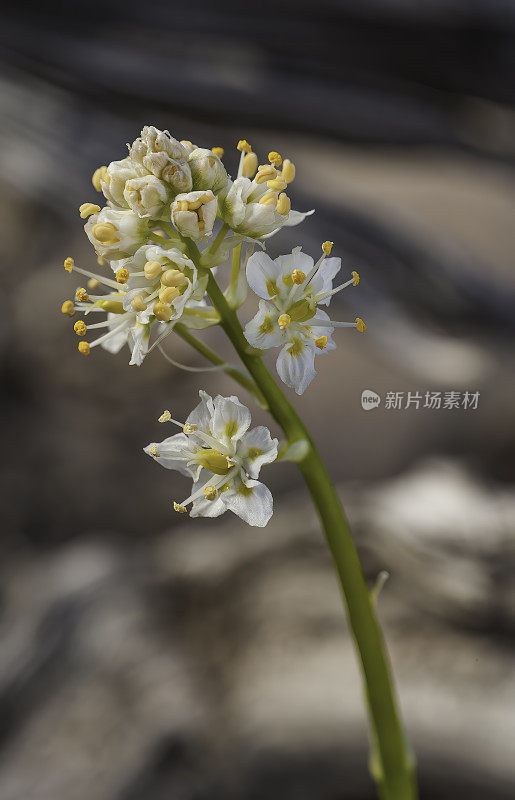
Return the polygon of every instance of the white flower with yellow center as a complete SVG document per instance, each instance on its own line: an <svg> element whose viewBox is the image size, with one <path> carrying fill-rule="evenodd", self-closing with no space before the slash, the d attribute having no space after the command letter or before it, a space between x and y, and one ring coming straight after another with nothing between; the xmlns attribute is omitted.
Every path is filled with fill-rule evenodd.
<svg viewBox="0 0 515 800"><path fill-rule="evenodd" d="M152 175L148 175L143 177L133 178L126 182L124 192L124 197L129 207L141 218L151 218L158 219L162 214L165 208L171 200L172 192L169 186L163 181Z"/></svg>
<svg viewBox="0 0 515 800"><path fill-rule="evenodd" d="M200 390L201 403L191 412L184 424L172 419L168 410L160 417L160 422L172 422L183 430L161 442L150 444L143 450L167 469L172 469L192 478L194 482L191 494L180 503L174 502L175 511L185 514L191 504L190 516L218 517L228 509L252 526L265 527L273 512L273 500L269 489L257 480L261 467L276 460L278 449L278 439L272 439L269 430L262 425L250 430L251 413L235 396L214 398Z"/></svg>
<svg viewBox="0 0 515 800"><path fill-rule="evenodd" d="M68 272L75 272L88 278L88 291L84 288L78 288L74 301L69 300L62 304L62 312L71 317L78 311L86 316L100 313L108 315L104 321L91 323L78 319L73 328L81 340L77 349L86 356L94 347L100 345L109 352L116 353L127 343L131 350L130 364L140 365L149 349L151 329L155 328L158 335L152 347L157 346L172 330L175 323L181 320L188 324L190 316L194 327L204 327L217 322L218 318L213 318L213 309L195 309L195 299L203 297L205 289L205 279L198 281L196 266L180 251L172 247L164 247L157 245L144 245L130 258L110 263L115 273L115 278L108 278L78 267L71 258L66 259L64 266ZM105 329L98 338L88 342L82 338L87 332ZM108 290L109 294L97 294L93 293L101 286Z"/></svg>
<svg viewBox="0 0 515 800"><path fill-rule="evenodd" d="M120 259L128 256L135 252L150 237L150 231L147 222L139 217L131 210L119 210L105 207L96 213L92 213L84 227L85 232L98 255L108 259ZM86 209L80 213L85 214L90 209ZM92 204L84 204L81 209L85 206Z"/></svg>
<svg viewBox="0 0 515 800"><path fill-rule="evenodd" d="M177 195L171 207L171 216L173 224L181 235L196 240L200 240L210 236L212 232L217 213L217 199L211 190L200 190Z"/></svg>
<svg viewBox="0 0 515 800"><path fill-rule="evenodd" d="M131 157L127 157L121 160L111 162L107 167L101 167L93 174L93 184L97 190L102 191L105 197L112 206L122 209L127 209L129 205L124 195L124 193L127 181L144 176L147 172L144 168L132 161Z"/></svg>
<svg viewBox="0 0 515 800"><path fill-rule="evenodd" d="M286 191L289 184L295 179L295 167L291 161L282 158L275 150L268 154L269 163L258 166L257 157L246 140L238 142L238 149L241 153L238 175L234 182L229 182L219 198L220 216L235 232L254 238L265 236L269 237L285 226L297 225L314 211L298 212L291 209L291 203Z"/></svg>
<svg viewBox="0 0 515 800"><path fill-rule="evenodd" d="M316 374L314 363L316 354L328 352L336 347L332 337L333 330L338 327L355 327L362 333L367 327L359 317L355 322L334 322L318 305L328 305L332 296L348 286L359 284L358 272L352 272L350 279L333 289L332 283L341 266L340 258L326 258L331 251L332 243L326 242L323 246L324 254L315 264L313 259L296 247L291 254L281 256L273 260L265 253L259 252L252 255L247 264L247 282L260 299L258 314L245 326L245 337L252 346L265 350L275 347L282 347L277 360L277 371L283 382L299 394L303 393Z"/></svg>

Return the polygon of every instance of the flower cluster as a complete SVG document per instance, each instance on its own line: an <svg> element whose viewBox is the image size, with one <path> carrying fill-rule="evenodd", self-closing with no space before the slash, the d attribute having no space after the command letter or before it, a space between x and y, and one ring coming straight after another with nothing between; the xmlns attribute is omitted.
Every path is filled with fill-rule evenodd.
<svg viewBox="0 0 515 800"><path fill-rule="evenodd" d="M70 317L82 314L74 323L79 352L87 356L97 345L114 354L128 344L131 364L138 365L180 323L177 332L211 360L208 348L183 327L200 329L221 323L226 331L240 325L235 313L246 299L249 287L259 298L258 311L241 331L250 346L244 351L257 359L260 352L280 347L276 370L284 383L301 395L315 376L315 356L335 349L332 334L337 327L354 327L363 333L366 324L357 316L353 322L332 321L324 309L336 293L360 282L357 271L333 289L333 282L342 265L339 258L330 257L332 242L322 244L322 255L316 262L298 247L274 260L264 251L266 241L283 227L297 225L313 212L293 211L288 192L297 172L291 160L272 150L262 165L246 140L238 141L239 163L236 179L230 177L222 161L223 148L205 149L147 125L122 159L96 169L92 179L93 187L106 198L104 207L87 201L78 209L99 264L107 267L106 274L83 269L69 256L64 263L66 271L86 278L85 286L78 286L73 299L64 301L61 312ZM166 411L160 419L178 424L183 431L145 449L161 465L188 475L195 481L190 497L173 507L183 513L191 505L191 516L217 516L228 508L252 525L264 526L272 513L272 498L267 488L257 481L261 466L277 459L277 442L263 426L249 431L250 411L235 398L211 397L201 391L201 402L184 423L176 423ZM213 280L223 278L223 263L232 262L223 300ZM240 375L240 382L262 397L249 375ZM235 371L214 353L215 368Z"/></svg>
<svg viewBox="0 0 515 800"><path fill-rule="evenodd" d="M176 470L194 480L191 495L179 503L174 502L174 508L179 513L185 513L191 505L190 516L217 517L229 509L250 525L261 527L266 525L273 513L273 500L269 489L257 480L261 467L276 460L279 440L271 438L269 430L262 425L249 430L251 419L250 411L235 396L214 398L200 390L201 401L188 417L184 424L173 420L169 411L165 411L160 418L160 422L172 422L183 430L159 443L151 443L143 450L165 468Z"/></svg>

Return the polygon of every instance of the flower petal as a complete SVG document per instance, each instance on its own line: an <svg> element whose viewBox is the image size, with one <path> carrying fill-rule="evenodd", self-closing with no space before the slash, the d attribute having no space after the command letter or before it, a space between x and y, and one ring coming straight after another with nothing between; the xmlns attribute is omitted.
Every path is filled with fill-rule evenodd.
<svg viewBox="0 0 515 800"><path fill-rule="evenodd" d="M270 432L265 426L258 426L244 434L239 443L237 453L239 458L243 458L243 466L252 479L258 478L261 467L265 464L270 463L276 460L278 449L278 440L271 437Z"/></svg>
<svg viewBox="0 0 515 800"><path fill-rule="evenodd" d="M255 293L262 298L268 300L278 294L279 290L277 281L281 273L278 264L274 261L265 253L261 251L253 254L248 260L246 270L248 284Z"/></svg>
<svg viewBox="0 0 515 800"><path fill-rule="evenodd" d="M336 275L341 269L341 258L325 258L321 264L316 274L310 282L310 287L315 294L317 294L329 291L333 288L333 280ZM331 297L320 301L320 305L329 305Z"/></svg>
<svg viewBox="0 0 515 800"><path fill-rule="evenodd" d="M211 422L212 432L215 438L225 444L238 441L249 428L251 421L251 414L248 408L241 403L236 396L224 397L218 395L214 400L214 411Z"/></svg>
<svg viewBox="0 0 515 800"><path fill-rule="evenodd" d="M284 343L285 337L284 333L278 326L277 321L279 317L279 313L276 308L262 299L259 303L259 310L253 319L248 322L244 330L244 334L248 342L256 348L265 350L274 347L280 346Z"/></svg>
<svg viewBox="0 0 515 800"><path fill-rule="evenodd" d="M234 481L233 485L225 492L220 495L226 507L251 526L263 527L267 524L273 513L273 499L270 490L263 484L255 480L248 479L244 482L239 480Z"/></svg>
<svg viewBox="0 0 515 800"><path fill-rule="evenodd" d="M175 470L189 477L194 477L195 472L195 468L187 466L191 449L191 444L187 436L183 433L178 433L158 443L153 442L144 448L144 452L151 456L156 462L167 469Z"/></svg>
<svg viewBox="0 0 515 800"><path fill-rule="evenodd" d="M308 339L302 339L299 337L287 343L283 348L279 354L276 365L277 371L280 377L286 385L295 390L297 394L301 395L316 375L316 371L314 367L315 349L315 345L313 341Z"/></svg>
<svg viewBox="0 0 515 800"><path fill-rule="evenodd" d="M186 423L191 425L195 425L202 432L211 434L211 422L214 411L213 398L204 391L200 389L199 394L201 401L192 411L187 418Z"/></svg>

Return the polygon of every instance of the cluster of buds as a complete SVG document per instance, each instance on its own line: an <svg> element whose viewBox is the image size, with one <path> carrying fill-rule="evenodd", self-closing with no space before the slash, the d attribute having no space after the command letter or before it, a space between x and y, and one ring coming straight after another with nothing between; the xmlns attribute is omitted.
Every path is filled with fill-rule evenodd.
<svg viewBox="0 0 515 800"><path fill-rule="evenodd" d="M235 181L229 183L219 197L220 217L237 233L254 238L272 235L284 226L296 225L303 221L312 211L304 213L291 210L291 200L285 191L295 178L295 165L288 159L283 159L277 151L271 151L268 155L268 163L259 165L257 155L246 140L241 140L237 147L241 154L238 175Z"/></svg>

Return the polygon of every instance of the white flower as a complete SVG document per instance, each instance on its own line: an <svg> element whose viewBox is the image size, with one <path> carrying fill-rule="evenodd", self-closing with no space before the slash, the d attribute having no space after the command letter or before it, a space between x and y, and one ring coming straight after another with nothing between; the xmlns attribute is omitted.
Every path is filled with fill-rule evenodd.
<svg viewBox="0 0 515 800"><path fill-rule="evenodd" d="M174 194L180 192L188 192L192 186L191 172L187 162L187 150L174 138L166 131L160 131L153 126L145 126L141 132L141 136L133 142L129 149L131 159L156 177L166 181L172 189Z"/></svg>
<svg viewBox="0 0 515 800"><path fill-rule="evenodd" d="M181 235L197 240L211 235L217 212L217 201L212 191L195 191L177 195L172 205L171 214L173 223Z"/></svg>
<svg viewBox="0 0 515 800"><path fill-rule="evenodd" d="M248 261L246 273L249 286L261 298L258 313L246 326L244 333L250 344L259 349L282 347L277 360L277 370L283 382L299 394L303 393L316 373L314 363L316 353L325 353L336 348L331 334L336 327L355 327L361 332L367 329L360 317L353 323L331 321L326 313L316 306L329 304L332 295L350 285L358 285L359 273L353 272L349 280L336 288L332 288L333 279L340 269L341 263L339 258L326 258L324 254L317 263L299 248L294 249L291 254L280 256L275 261L262 251L253 254ZM330 242L323 245L330 252Z"/></svg>
<svg viewBox="0 0 515 800"><path fill-rule="evenodd" d="M159 420L165 422L170 421L182 428L182 432L170 437L159 443L151 443L143 450L166 468L176 470L193 479L193 488L189 497L180 503L174 503L175 510L184 514L191 503L190 516L217 517L229 509L250 525L264 527L273 513L273 500L269 489L257 480L262 466L275 460L278 452L278 440L271 438L269 430L262 425L250 430L251 413L235 396L227 397L218 396L214 398L200 390L201 402L191 413L184 425L172 419L169 412L165 412Z"/></svg>
<svg viewBox="0 0 515 800"><path fill-rule="evenodd" d="M125 188L127 181L140 177L145 174L145 170L135 163L127 156L125 159L111 162L102 172L100 179L100 185L103 193L106 198L111 204L120 208L128 208L129 205L124 195Z"/></svg>
<svg viewBox="0 0 515 800"><path fill-rule="evenodd" d="M285 201L286 196L282 192L267 188L266 183L256 184L254 180L244 177L239 177L229 185L228 189L220 199L220 216L235 232L255 238L265 235L273 234L283 227L297 225L314 212L300 212L291 210L289 199Z"/></svg>
<svg viewBox="0 0 515 800"><path fill-rule="evenodd" d="M107 278L77 267L71 258L66 260L65 269L86 276L95 287L101 285L109 290L108 294L90 294L83 288L77 290L75 301L66 301L63 305L62 312L72 317L77 311L83 313L85 318L92 314L106 314L106 320L91 324L79 319L74 326L75 332L80 336L79 351L87 356L95 346L100 345L109 352L116 353L127 343L131 350L130 364L140 365L149 350L150 335L154 329L158 335L152 347L160 343L173 329L175 323L181 320L191 327L205 327L219 321L213 309L194 309L195 299L204 297L206 278L199 280L196 266L182 252L171 246L143 245L132 257L112 262L115 278ZM104 329L98 338L88 342L83 338L88 331Z"/></svg>
<svg viewBox="0 0 515 800"><path fill-rule="evenodd" d="M194 190L204 190L208 189L212 190L215 195L224 189L229 179L224 166L220 158L211 150L201 148L197 148L192 151L188 157L188 164L191 171Z"/></svg>
<svg viewBox="0 0 515 800"><path fill-rule="evenodd" d="M168 185L163 181L153 175L147 175L147 176L131 179L126 182L123 194L125 200L130 208L141 218L159 218L164 210L165 206L170 202L172 193Z"/></svg>
<svg viewBox="0 0 515 800"><path fill-rule="evenodd" d="M123 258L135 252L149 237L150 233L147 222L141 219L131 210L120 210L104 207L100 212L92 214L85 225L84 229L97 254L108 259L118 259Z"/></svg>

